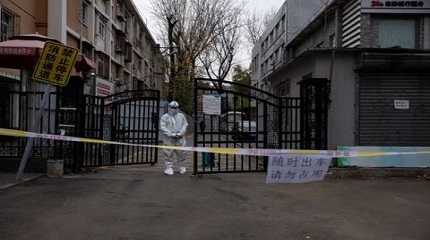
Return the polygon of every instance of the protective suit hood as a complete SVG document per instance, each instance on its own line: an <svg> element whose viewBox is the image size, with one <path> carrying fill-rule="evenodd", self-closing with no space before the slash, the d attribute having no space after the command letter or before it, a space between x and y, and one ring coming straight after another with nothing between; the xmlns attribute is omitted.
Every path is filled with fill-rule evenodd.
<svg viewBox="0 0 430 240"><path fill-rule="evenodd" d="M173 101L169 103L168 110L168 114L172 116L176 116L178 114L179 110L179 104L175 101Z"/></svg>

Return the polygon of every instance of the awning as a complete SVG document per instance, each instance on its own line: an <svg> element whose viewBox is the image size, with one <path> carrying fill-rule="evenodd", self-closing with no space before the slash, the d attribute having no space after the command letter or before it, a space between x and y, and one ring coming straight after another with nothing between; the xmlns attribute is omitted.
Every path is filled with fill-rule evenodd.
<svg viewBox="0 0 430 240"><path fill-rule="evenodd" d="M96 65L95 64L92 60L88 58L83 55L79 55L77 62L75 67L78 72L86 72L91 70L96 69Z"/></svg>
<svg viewBox="0 0 430 240"><path fill-rule="evenodd" d="M24 34L26 35L21 35L10 38L8 41L0 42L0 67L13 68L20 69L25 68L30 69L34 67L43 48L45 44L45 42L50 41L58 42L58 41L42 35L36 34Z"/></svg>
<svg viewBox="0 0 430 240"><path fill-rule="evenodd" d="M30 69L34 68L41 53L47 41L51 41L59 43L59 41L50 38L42 35L36 34L28 34L12 37L9 41L0 42L0 67L8 68L21 69ZM80 55L77 61L74 71L81 72L89 71L96 68L94 62L82 55Z"/></svg>

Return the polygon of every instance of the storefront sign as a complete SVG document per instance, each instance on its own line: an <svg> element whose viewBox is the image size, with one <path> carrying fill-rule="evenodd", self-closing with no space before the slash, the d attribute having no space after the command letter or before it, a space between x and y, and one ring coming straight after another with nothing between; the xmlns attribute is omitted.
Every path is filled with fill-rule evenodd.
<svg viewBox="0 0 430 240"><path fill-rule="evenodd" d="M221 115L221 96L219 95L204 95L202 101L203 99L203 113L209 115Z"/></svg>
<svg viewBox="0 0 430 240"><path fill-rule="evenodd" d="M268 170L266 179L266 183L270 184L273 183L303 183L316 181L320 181L324 179L329 167L331 163L331 158L327 156L299 155L294 155L287 154L283 155L269 156Z"/></svg>
<svg viewBox="0 0 430 240"><path fill-rule="evenodd" d="M394 100L394 108L397 110L409 110L410 108L410 101L408 100Z"/></svg>
<svg viewBox="0 0 430 240"><path fill-rule="evenodd" d="M113 94L113 87L115 85L111 82L107 81L103 79L97 78L96 83L96 96L105 97Z"/></svg>
<svg viewBox="0 0 430 240"><path fill-rule="evenodd" d="M0 47L0 55L20 56L32 56L36 55L36 49L34 48L16 47Z"/></svg>
<svg viewBox="0 0 430 240"><path fill-rule="evenodd" d="M77 49L65 46L61 44L51 42L47 42L39 59L35 69L33 73L33 79L37 81L63 87L67 85L70 75L72 69L75 65L78 53Z"/></svg>
<svg viewBox="0 0 430 240"><path fill-rule="evenodd" d="M362 0L362 12L366 13L423 13L430 12L430 0L418 0L420 1L414 0L407 1L395 0Z"/></svg>

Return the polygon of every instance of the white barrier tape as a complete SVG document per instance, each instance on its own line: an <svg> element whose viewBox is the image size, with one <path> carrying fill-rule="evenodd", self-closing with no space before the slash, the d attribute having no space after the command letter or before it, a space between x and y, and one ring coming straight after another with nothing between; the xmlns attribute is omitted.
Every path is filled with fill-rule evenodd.
<svg viewBox="0 0 430 240"><path fill-rule="evenodd" d="M336 158L361 157L395 156L398 155L407 155L430 154L430 151L410 152L381 152L359 151L342 151L320 150L303 150L281 149L266 149L244 148L225 148L203 147L186 147L176 146L158 145L138 144L118 142L95 139L48 134L29 132L17 130L0 128L0 135L5 136L27 138L37 138L51 140L73 142L100 144L122 145L125 146L153 148L175 150L206 153L236 155L259 156L268 156L284 154L301 155L313 155L326 156Z"/></svg>

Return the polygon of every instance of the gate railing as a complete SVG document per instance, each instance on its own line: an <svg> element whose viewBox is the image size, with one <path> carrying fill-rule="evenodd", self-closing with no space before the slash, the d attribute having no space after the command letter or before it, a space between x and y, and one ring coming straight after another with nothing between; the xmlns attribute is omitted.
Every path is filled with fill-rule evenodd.
<svg viewBox="0 0 430 240"><path fill-rule="evenodd" d="M58 134L59 112L57 107L59 99L57 93L53 92L49 93L49 97L47 103L42 110L41 119L36 119L37 114L41 109L41 104L44 92L27 92L9 91L2 99L0 103L0 127L28 131L36 131L49 134ZM19 163L18 161L22 156L28 139L21 138L3 137L0 137L0 168L4 170L11 170L16 169ZM33 144L33 152L31 161L27 164L33 169L43 171L45 164L44 160L57 157L61 152L55 150L59 143L50 140L42 139L34 139ZM32 129L36 121L40 122ZM71 164L67 159L64 164Z"/></svg>
<svg viewBox="0 0 430 240"><path fill-rule="evenodd" d="M309 145L305 140L316 140L308 137L314 123L308 122L303 122L305 116L310 116L304 113L303 98L279 97L254 87L232 82L209 79L197 78L194 82L194 146L213 147L246 148L269 148L300 149ZM254 156L231 156L223 154L202 154L194 153L194 174L200 174L242 172L266 172L267 158ZM211 108L220 108L221 115L210 115L205 113L205 104L209 104ZM219 100L212 103L205 101L210 96L214 96ZM216 106L217 102L221 100L221 106ZM324 146L323 143L314 146ZM321 142L327 139L320 138Z"/></svg>
<svg viewBox="0 0 430 240"><path fill-rule="evenodd" d="M40 123L35 131L51 134L60 134L60 129L66 130L66 135L106 140L121 141L132 143L158 144L158 123L160 94L158 90L144 90L140 91L128 91L106 97L102 97L86 95L75 99L67 98L62 93L52 92L41 116ZM44 171L47 159L54 158L60 158L64 160L65 168L71 171L79 171L81 167L94 167L110 165L141 164L155 164L158 159L158 152L153 149L147 149L134 147L112 146L97 144L65 142L57 142L49 140L35 139L34 144L32 158L29 165L41 165L31 169L38 171ZM32 131L31 127L36 113L39 109L43 94L42 92L9 92L0 103L0 127L28 131ZM26 140L21 138L0 137L0 169L9 170L16 169L24 151Z"/></svg>
<svg viewBox="0 0 430 240"><path fill-rule="evenodd" d="M86 137L137 144L150 144L154 145L158 144L159 137L158 132L158 122L160 94L158 90L137 90L123 92L105 97L86 96L86 102L85 107L86 111L85 116L86 117L83 135ZM81 165L84 167L93 167L118 165L153 164L157 163L158 159L158 151L152 148L134 147L128 146L84 144L84 157Z"/></svg>

